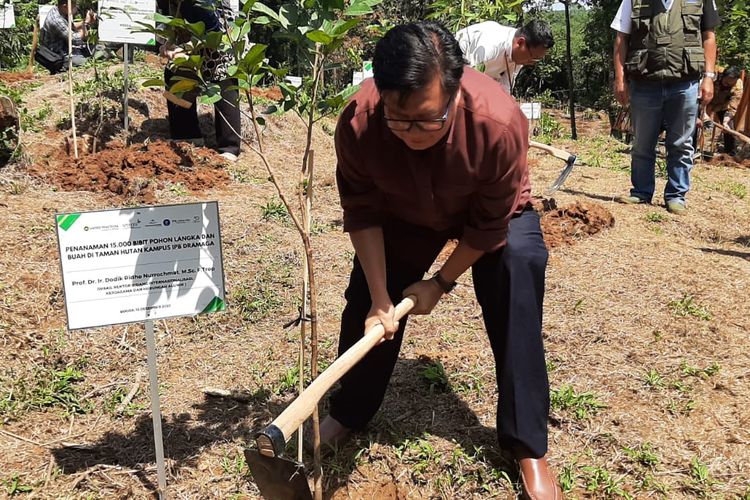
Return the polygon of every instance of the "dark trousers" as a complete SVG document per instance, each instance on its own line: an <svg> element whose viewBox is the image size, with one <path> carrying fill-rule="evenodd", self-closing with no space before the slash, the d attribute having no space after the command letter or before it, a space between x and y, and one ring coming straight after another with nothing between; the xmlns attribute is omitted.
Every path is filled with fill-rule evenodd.
<svg viewBox="0 0 750 500"><path fill-rule="evenodd" d="M228 152L236 155L240 155L241 136L241 123L239 105L239 93L237 89L228 89L228 87L237 86L237 79L227 79L219 82L222 99L214 104L215 115L214 119L217 147L220 152ZM167 101L170 137L175 140L188 140L202 137L198 119L196 97L195 93L187 93L182 97L192 103L191 107L186 109ZM165 67L165 81L169 88L171 78L176 74Z"/></svg>
<svg viewBox="0 0 750 500"><path fill-rule="evenodd" d="M548 254L543 240L538 214L532 210L527 210L510 221L507 245L499 251L484 255L472 267L475 292L482 311L495 362L499 396L497 408L497 428L500 445L507 448L523 445L536 457L542 457L547 452L547 424L549 409L549 389L541 330L545 274ZM347 427L361 430L375 414L381 405L400 350L407 318L403 318L394 339L378 345L343 377L339 388L331 397L331 416ZM394 304L401 300L403 289L422 278L451 234L404 226L383 227L386 247L387 289ZM349 284L345 294L347 303L342 316L339 349L339 356L362 337L365 319L371 305L366 279L359 261L355 258Z"/></svg>

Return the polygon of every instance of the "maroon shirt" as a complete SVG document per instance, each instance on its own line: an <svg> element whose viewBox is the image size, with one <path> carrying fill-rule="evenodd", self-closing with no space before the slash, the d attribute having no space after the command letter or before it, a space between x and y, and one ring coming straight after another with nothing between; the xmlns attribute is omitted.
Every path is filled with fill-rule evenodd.
<svg viewBox="0 0 750 500"><path fill-rule="evenodd" d="M438 231L456 230L472 248L488 252L494 251L505 244L509 220L513 215L523 210L532 197L527 166L528 128L527 120L514 100L495 80L466 66L461 82L462 94L452 126L444 138L433 147L422 151L413 151L388 129L384 119L382 102L373 80L366 80L347 106L339 119L335 136L337 156L337 181L344 214L344 231L349 232L382 225L386 219L392 217Z"/></svg>

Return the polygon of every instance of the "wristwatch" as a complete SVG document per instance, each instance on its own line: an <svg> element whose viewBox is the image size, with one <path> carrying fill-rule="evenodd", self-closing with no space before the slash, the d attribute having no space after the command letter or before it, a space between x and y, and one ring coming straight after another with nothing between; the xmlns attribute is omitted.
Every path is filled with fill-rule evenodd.
<svg viewBox="0 0 750 500"><path fill-rule="evenodd" d="M714 72L704 72L703 75L705 78L709 78L714 81L716 80L717 76L718 75Z"/></svg>
<svg viewBox="0 0 750 500"><path fill-rule="evenodd" d="M455 287L457 283L455 282L450 283L442 277L442 276L438 270L431 278L438 284L445 294L450 293Z"/></svg>

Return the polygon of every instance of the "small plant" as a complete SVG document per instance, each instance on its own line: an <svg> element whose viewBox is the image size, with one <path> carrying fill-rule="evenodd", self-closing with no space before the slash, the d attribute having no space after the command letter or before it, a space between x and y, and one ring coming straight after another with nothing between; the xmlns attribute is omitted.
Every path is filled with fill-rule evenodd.
<svg viewBox="0 0 750 500"><path fill-rule="evenodd" d="M247 467L244 455L240 452L231 458L226 455L221 458L221 465L223 472L227 475L235 477L242 477Z"/></svg>
<svg viewBox="0 0 750 500"><path fill-rule="evenodd" d="M680 368L683 374L683 375L705 379L717 374L720 370L720 366L718 363L714 362L709 366L704 369L702 369L689 365L685 360L681 364Z"/></svg>
<svg viewBox="0 0 750 500"><path fill-rule="evenodd" d="M274 390L274 394L280 395L293 392L299 387L299 366L294 366L285 371Z"/></svg>
<svg viewBox="0 0 750 500"><path fill-rule="evenodd" d="M436 392L440 393L450 391L450 383L449 381L443 365L440 361L436 361L429 364L419 372L420 376L429 386L430 392Z"/></svg>
<svg viewBox="0 0 750 500"><path fill-rule="evenodd" d="M582 468L585 474L586 486L587 491L603 494L606 498L616 497L620 497L628 499L633 499L632 495L626 491L622 489L622 478L616 478L611 475L609 471L600 467L595 467L587 466Z"/></svg>
<svg viewBox="0 0 750 500"><path fill-rule="evenodd" d="M648 212L645 216L645 220L649 222L658 223L664 222L667 218L663 213L657 212Z"/></svg>
<svg viewBox="0 0 750 500"><path fill-rule="evenodd" d="M177 196L183 197L188 195L188 191L187 187L183 184L179 182L175 183L167 183L169 191Z"/></svg>
<svg viewBox="0 0 750 500"><path fill-rule="evenodd" d="M273 220L280 221L286 220L288 216L288 213L283 203L275 199L269 201L261 207L261 216L262 220L267 221Z"/></svg>
<svg viewBox="0 0 750 500"><path fill-rule="evenodd" d="M659 462L659 458L654 452L652 443L646 442L632 448L624 447L623 450L628 457L636 463L651 468L655 467Z"/></svg>
<svg viewBox="0 0 750 500"><path fill-rule="evenodd" d="M655 388L662 387L664 384L664 380L657 370L652 368L645 374L644 378L644 382L648 387Z"/></svg>
<svg viewBox="0 0 750 500"><path fill-rule="evenodd" d="M669 306L672 311L673 315L681 317L692 316L707 321L711 319L710 313L706 307L696 304L692 295L687 294L683 294L682 298L670 302Z"/></svg>
<svg viewBox="0 0 750 500"><path fill-rule="evenodd" d="M577 300L573 308L573 312L576 314L582 314L584 311L584 306L585 300L586 299L582 298Z"/></svg>
<svg viewBox="0 0 750 500"><path fill-rule="evenodd" d="M560 388L551 391L551 407L556 410L561 411L572 411L577 419L582 420L594 415L598 413L600 409L608 407L605 404L597 400L597 396L591 392L576 393L574 389L571 385L565 385Z"/></svg>
<svg viewBox="0 0 750 500"><path fill-rule="evenodd" d="M665 158L661 158L657 157L655 161L655 178L667 178L668 174L667 169L667 163Z"/></svg>
<svg viewBox="0 0 750 500"><path fill-rule="evenodd" d="M746 185L739 182L730 180L726 180L719 183L715 186L717 190L734 196L740 199L745 199L747 196L747 189Z"/></svg>
<svg viewBox="0 0 750 500"><path fill-rule="evenodd" d="M572 490L576 483L576 479L575 464L565 465L562 469L558 476L558 479L563 492L568 492Z"/></svg>
<svg viewBox="0 0 750 500"><path fill-rule="evenodd" d="M711 486L713 482L708 469L707 465L702 462L697 456L692 458L689 470L690 477L695 484L702 486Z"/></svg>
<svg viewBox="0 0 750 500"><path fill-rule="evenodd" d="M106 410L111 413L115 413L127 396L127 390L123 387L118 387L106 401L105 406ZM143 403L133 403L132 401L123 407L119 415L128 417L132 417L146 409L146 405Z"/></svg>
<svg viewBox="0 0 750 500"><path fill-rule="evenodd" d="M33 489L31 486L24 484L18 474L14 474L11 478L5 481L5 485L6 493L10 496L12 496L24 493L29 493L33 491Z"/></svg>

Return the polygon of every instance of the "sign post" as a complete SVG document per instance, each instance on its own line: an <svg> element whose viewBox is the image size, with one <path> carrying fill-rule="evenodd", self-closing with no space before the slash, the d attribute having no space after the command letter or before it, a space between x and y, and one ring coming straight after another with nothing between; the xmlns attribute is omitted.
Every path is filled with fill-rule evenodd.
<svg viewBox="0 0 750 500"><path fill-rule="evenodd" d="M152 320L222 311L225 307L225 298L218 202L119 209L92 212L56 214L56 225L67 316L69 330L82 329L127 323L144 322L145 329L159 497L164 498L166 487L166 472L162 434L156 347Z"/></svg>
<svg viewBox="0 0 750 500"><path fill-rule="evenodd" d="M160 499L163 498L166 492L166 471L163 444L162 427L160 407L156 348L154 334L153 321L147 320L145 323L145 328L147 349L151 404L152 419L157 469L158 493Z"/></svg>
<svg viewBox="0 0 750 500"><path fill-rule="evenodd" d="M123 44L123 59L124 63L123 74L124 83L123 94L123 108L125 139L125 145L127 146L129 142L128 117L129 119L128 92L128 70L129 66L128 57L128 43Z"/></svg>
<svg viewBox="0 0 750 500"><path fill-rule="evenodd" d="M155 0L99 0L99 40L104 42L123 43L123 59L124 63L123 74L124 84L123 101L125 140L127 145L128 135L128 54L132 44L149 45L155 45L156 41L153 33L143 32L133 32L140 27L137 23L154 24L154 15L156 8Z"/></svg>

